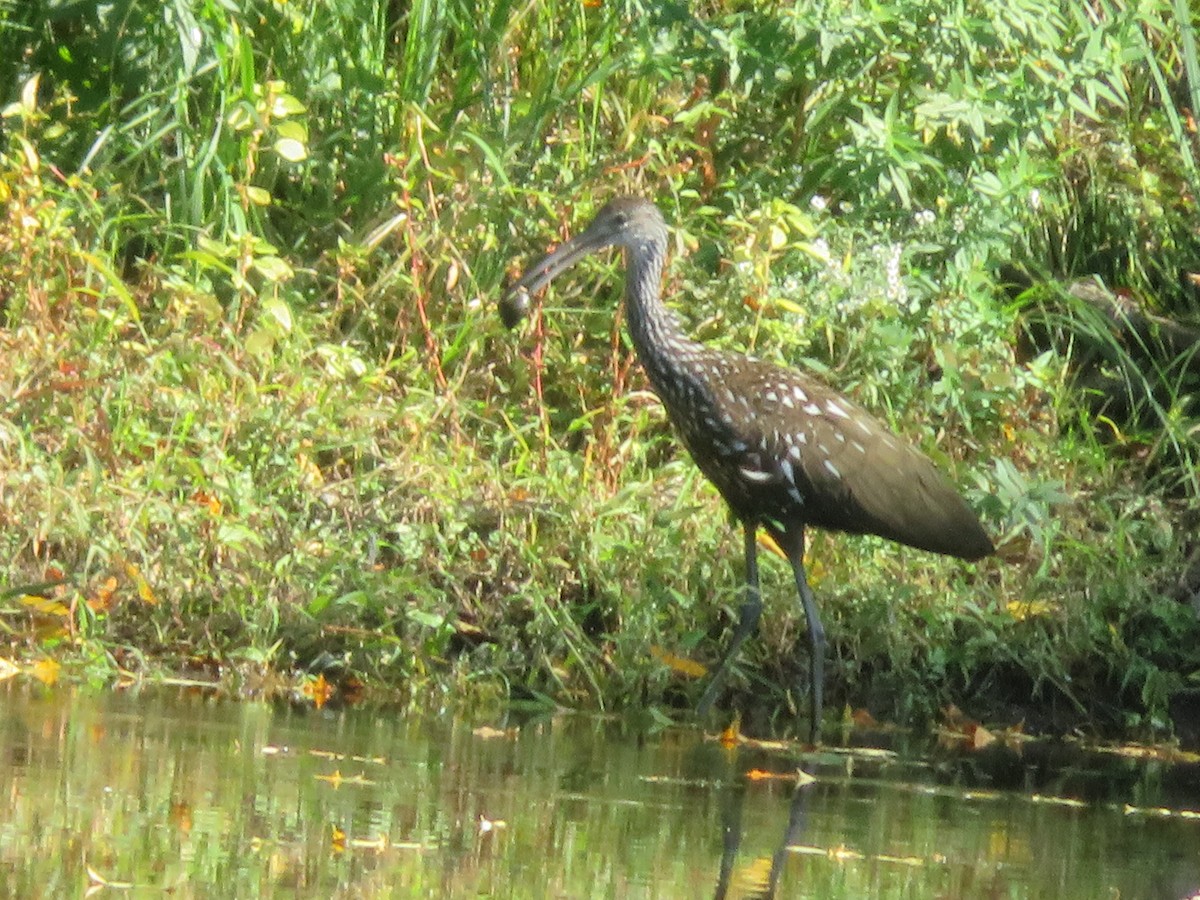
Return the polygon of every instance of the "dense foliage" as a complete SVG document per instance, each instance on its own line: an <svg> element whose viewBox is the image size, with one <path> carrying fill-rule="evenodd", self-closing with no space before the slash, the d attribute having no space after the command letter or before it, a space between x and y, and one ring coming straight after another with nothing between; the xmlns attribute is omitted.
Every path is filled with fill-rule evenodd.
<svg viewBox="0 0 1200 900"><path fill-rule="evenodd" d="M950 701L983 715L1046 724L1167 726L1171 701L1194 686L1200 651L1188 562L1199 500L1192 354L1139 354L1067 286L1093 276L1163 316L1186 319L1196 308L1196 43L1184 0L980 3L662 4L365 3L29 4L0 1L3 138L0 164L0 607L14 655L76 661L88 675L220 665L249 680L270 673L343 671L374 683L488 696L542 696L570 705L688 707L699 691L678 658L715 659L739 603L740 544L716 496L676 445L620 328L617 266L589 265L555 287L523 336L503 333L494 312L504 279L619 191L653 196L678 230L666 291L698 338L812 370L883 417L950 471L1002 545L1000 557L971 567L867 539L817 536L810 563L831 638L833 698L892 718L928 714ZM732 685L787 721L785 690L803 669L793 654L804 629L785 565L767 565L765 627ZM1081 379L1088 363L1113 377Z"/></svg>

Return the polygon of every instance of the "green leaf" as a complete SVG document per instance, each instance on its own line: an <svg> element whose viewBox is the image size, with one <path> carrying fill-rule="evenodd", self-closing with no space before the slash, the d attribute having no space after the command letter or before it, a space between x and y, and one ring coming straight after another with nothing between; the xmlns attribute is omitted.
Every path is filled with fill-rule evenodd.
<svg viewBox="0 0 1200 900"><path fill-rule="evenodd" d="M275 118L282 119L292 115L300 114L306 112L306 107L298 99L291 95L286 93L275 96L271 110L271 115Z"/></svg>
<svg viewBox="0 0 1200 900"><path fill-rule="evenodd" d="M246 351L252 356L260 360L264 360L270 357L275 345L275 337L268 328L259 328L250 334L245 341Z"/></svg>
<svg viewBox="0 0 1200 900"><path fill-rule="evenodd" d="M245 101L240 101L235 104L226 117L227 124L236 131L249 130L257 121L257 115L252 105Z"/></svg>
<svg viewBox="0 0 1200 900"><path fill-rule="evenodd" d="M446 618L443 614L427 612L423 610L415 609L409 611L408 618L422 626L435 629L444 625Z"/></svg>
<svg viewBox="0 0 1200 900"><path fill-rule="evenodd" d="M284 159L290 162L299 162L307 158L308 154L306 145L300 141L293 138L280 138L274 143L273 148L276 153Z"/></svg>
<svg viewBox="0 0 1200 900"><path fill-rule="evenodd" d="M275 256L264 256L254 260L251 267L269 281L274 282L282 282L292 278L294 271L291 266L282 258Z"/></svg>
<svg viewBox="0 0 1200 900"><path fill-rule="evenodd" d="M261 534L242 524L234 522L223 522L217 532L217 541L226 546L237 549L243 549L250 547L262 550L264 543Z"/></svg>
<svg viewBox="0 0 1200 900"><path fill-rule="evenodd" d="M291 311L287 304L282 300L277 298L271 298L263 303L263 309L266 314L276 321L284 333L288 333L292 330L293 324L293 320Z"/></svg>

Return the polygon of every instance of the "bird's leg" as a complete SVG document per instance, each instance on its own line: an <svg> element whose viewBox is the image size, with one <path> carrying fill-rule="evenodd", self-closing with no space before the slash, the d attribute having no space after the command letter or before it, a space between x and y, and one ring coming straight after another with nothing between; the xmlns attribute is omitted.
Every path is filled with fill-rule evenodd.
<svg viewBox="0 0 1200 900"><path fill-rule="evenodd" d="M698 714L703 715L708 712L718 695L730 662L746 639L756 630L762 610L762 604L759 586L756 537L758 525L755 521L744 521L746 575L746 598L741 608L739 624L727 649L720 661L697 708Z"/></svg>
<svg viewBox="0 0 1200 900"><path fill-rule="evenodd" d="M811 719L810 740L814 744L818 742L823 708L823 669L826 640L824 631L811 590L807 582L804 564L805 539L803 529L798 529L795 539L783 542L785 552L793 568L796 583L804 610L807 626L809 647Z"/></svg>

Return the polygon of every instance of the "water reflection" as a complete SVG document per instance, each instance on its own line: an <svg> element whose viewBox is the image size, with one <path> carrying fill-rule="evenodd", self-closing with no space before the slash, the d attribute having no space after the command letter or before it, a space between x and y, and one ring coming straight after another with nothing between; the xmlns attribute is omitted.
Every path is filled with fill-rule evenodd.
<svg viewBox="0 0 1200 900"><path fill-rule="evenodd" d="M735 884L733 878L742 836L742 812L746 797L745 785L739 782L727 786L722 792L725 801L722 805L723 848L719 875L715 895L716 900L726 900L733 886L738 896L762 898L768 900L775 897L780 877L791 849L802 843L810 784L806 779L794 789L789 809L788 824L766 871L749 869L741 884Z"/></svg>
<svg viewBox="0 0 1200 900"><path fill-rule="evenodd" d="M1055 747L972 755L857 754L831 749L816 756L749 748L729 750L686 728L651 734L611 721L565 716L491 730L445 716L406 718L380 711L318 712L166 692L91 695L9 689L0 723L0 784L6 807L0 822L0 897L70 897L115 891L185 897L925 897L1186 897L1200 887L1200 823L1186 812L1200 807L1200 780L1193 769L1081 756ZM817 780L797 788L798 766ZM751 770L785 777L748 779Z"/></svg>

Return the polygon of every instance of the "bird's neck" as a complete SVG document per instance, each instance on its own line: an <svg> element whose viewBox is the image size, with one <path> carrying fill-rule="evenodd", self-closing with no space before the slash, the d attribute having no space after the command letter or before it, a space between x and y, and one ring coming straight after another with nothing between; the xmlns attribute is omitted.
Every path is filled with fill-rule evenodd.
<svg viewBox="0 0 1200 900"><path fill-rule="evenodd" d="M656 390L661 394L665 388L678 383L683 361L692 355L687 351L696 346L684 333L674 313L666 307L661 298L661 284L666 250L665 242L653 245L627 250L626 311L629 332L639 358Z"/></svg>

